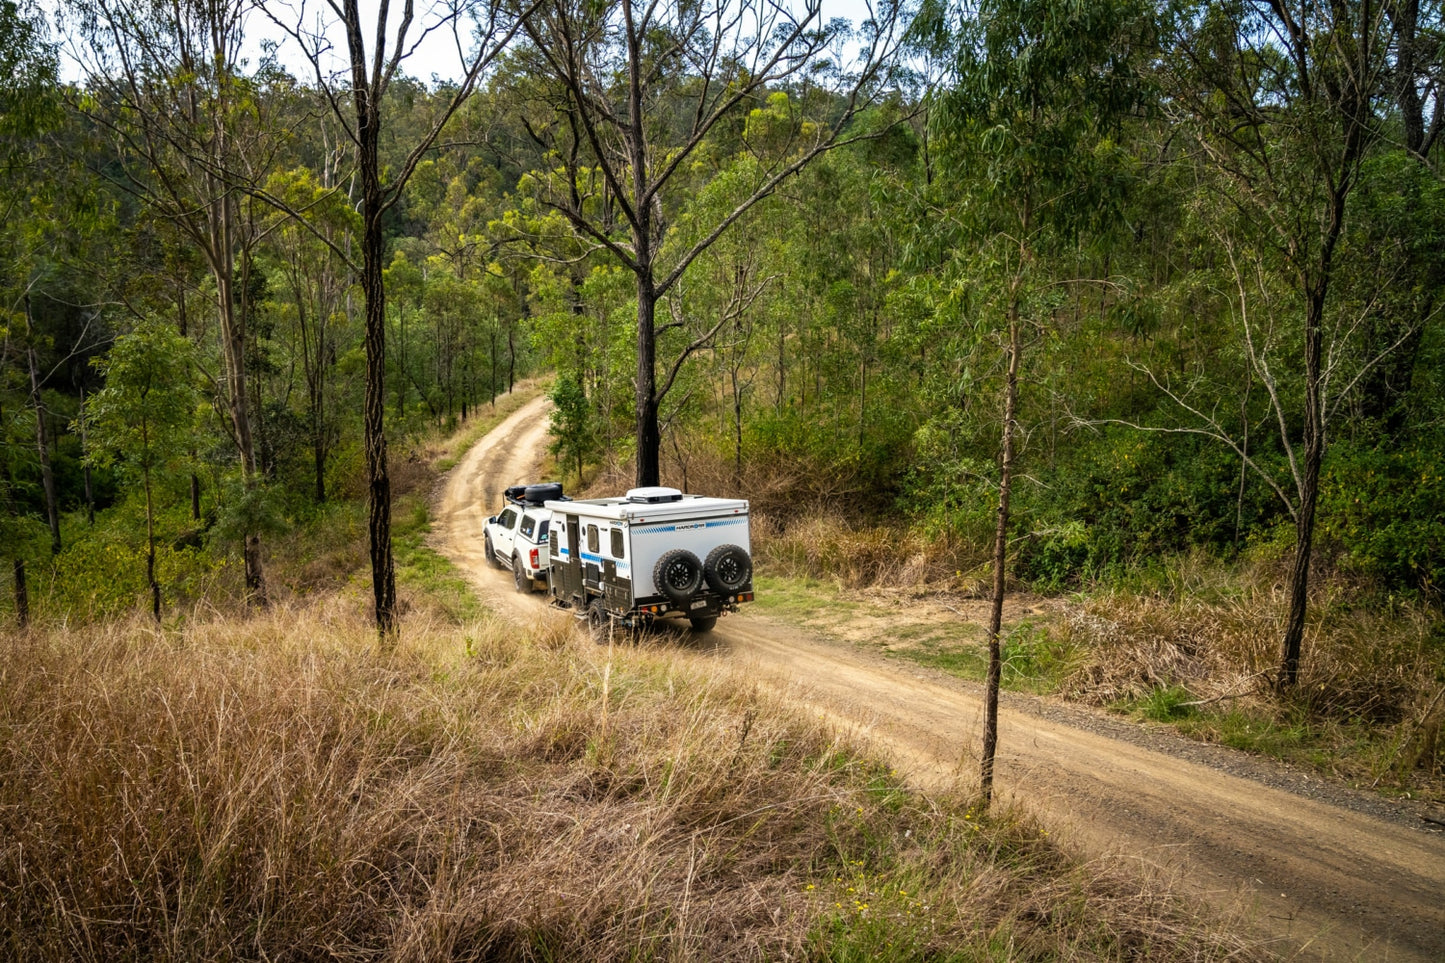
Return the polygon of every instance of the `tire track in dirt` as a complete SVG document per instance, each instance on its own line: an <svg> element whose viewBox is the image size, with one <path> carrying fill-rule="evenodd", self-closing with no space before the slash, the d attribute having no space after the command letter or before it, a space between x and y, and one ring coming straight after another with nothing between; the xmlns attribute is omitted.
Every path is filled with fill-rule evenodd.
<svg viewBox="0 0 1445 963"><path fill-rule="evenodd" d="M1419 830L1289 792L1194 761L1006 707L1002 713L997 779L1000 793L1039 813L1084 855L1101 861L1119 860L1161 871L1224 912L1246 912L1259 934L1278 940L1282 954L1329 960L1445 960L1445 834ZM922 787L970 786L975 770L981 706L978 687L940 674L900 666L850 646L827 643L763 618L740 614L725 618L701 645L676 636L697 658L733 667L785 697L874 742ZM509 574L485 565L481 526L499 503L502 486L531 480L546 439L546 399L537 399L516 412L469 452L447 479L436 524L440 547L474 582L488 602L520 621L535 621L548 611L544 598L515 593Z"/></svg>

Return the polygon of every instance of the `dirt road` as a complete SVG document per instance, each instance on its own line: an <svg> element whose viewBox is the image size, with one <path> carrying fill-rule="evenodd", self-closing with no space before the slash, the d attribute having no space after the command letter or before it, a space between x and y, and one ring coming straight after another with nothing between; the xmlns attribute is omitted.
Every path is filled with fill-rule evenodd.
<svg viewBox="0 0 1445 963"><path fill-rule="evenodd" d="M1445 834L1362 813L1227 770L1237 769L1161 741L1162 749L1111 737L1096 726L1075 726L1035 714L1022 701L1003 711L997 780L1001 793L1020 799L1092 859L1138 861L1168 872L1220 909L1248 908L1260 933L1278 939L1281 954L1332 960L1445 960ZM873 740L921 785L934 786L973 778L982 706L976 686L949 677L891 663L847 645L831 644L762 618L743 614L726 617L702 645L678 637L697 656L739 666L790 698ZM510 574L487 568L482 553L482 523L498 504L501 487L528 480L546 439L546 401L542 398L523 407L470 451L448 478L435 526L440 546L473 580L487 600L522 620L535 620L545 610L542 596L525 597L512 590Z"/></svg>

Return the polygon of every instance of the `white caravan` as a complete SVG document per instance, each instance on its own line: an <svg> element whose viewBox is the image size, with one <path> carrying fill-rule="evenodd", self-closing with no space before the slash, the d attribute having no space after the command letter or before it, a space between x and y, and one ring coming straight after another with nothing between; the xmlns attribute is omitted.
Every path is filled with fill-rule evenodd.
<svg viewBox="0 0 1445 963"><path fill-rule="evenodd" d="M603 632L614 620L626 626L644 624L659 617L686 618L696 632L713 629L719 615L753 599L751 546L747 500L685 495L674 488L636 488L619 498L546 501L553 518L549 531L551 564L547 572L549 592L556 602L585 616L595 631Z"/></svg>

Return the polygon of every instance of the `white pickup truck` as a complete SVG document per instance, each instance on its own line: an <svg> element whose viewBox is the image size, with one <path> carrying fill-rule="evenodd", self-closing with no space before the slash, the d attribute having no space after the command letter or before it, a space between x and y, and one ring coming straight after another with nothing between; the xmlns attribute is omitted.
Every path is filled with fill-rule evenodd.
<svg viewBox="0 0 1445 963"><path fill-rule="evenodd" d="M496 515L490 517L484 527L485 552L488 562L495 567L511 569L517 590L524 593L531 593L539 582L546 580L550 565L549 534L552 511L544 505L549 499L567 503L560 483L509 486L504 492L505 507Z"/></svg>
<svg viewBox="0 0 1445 963"><path fill-rule="evenodd" d="M546 501L550 513L548 590L554 601L586 618L595 634L602 636L613 623L633 627L660 618L686 618L697 633L711 630L722 613L736 611L740 603L753 601L749 506L746 500L685 495L674 488L636 488L619 498Z"/></svg>

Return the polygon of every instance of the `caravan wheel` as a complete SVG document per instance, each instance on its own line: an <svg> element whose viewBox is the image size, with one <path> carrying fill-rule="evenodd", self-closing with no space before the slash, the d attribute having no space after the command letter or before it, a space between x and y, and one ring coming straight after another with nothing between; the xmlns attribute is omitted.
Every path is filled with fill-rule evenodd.
<svg viewBox="0 0 1445 963"><path fill-rule="evenodd" d="M589 605L587 611L587 618L589 631L595 641L601 644L606 644L609 640L612 628L612 619L605 607L601 598L596 598Z"/></svg>

